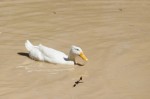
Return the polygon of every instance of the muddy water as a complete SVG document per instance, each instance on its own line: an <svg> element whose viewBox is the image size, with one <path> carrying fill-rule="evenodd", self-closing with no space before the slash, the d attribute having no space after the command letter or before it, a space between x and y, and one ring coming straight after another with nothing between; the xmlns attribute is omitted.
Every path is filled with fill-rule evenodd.
<svg viewBox="0 0 150 99"><path fill-rule="evenodd" d="M150 5L149 0L76 0L1 0L0 3L0 72L0 99L58 99L117 99L149 99L150 97L150 56ZM71 45L77 45L81 47L89 59L89 62L84 66L76 66L56 65L32 60L26 56L27 51L24 46L24 42L28 39L35 45L41 43L44 45L63 51L67 54ZM82 76L84 82L79 84L75 87L73 87L74 82Z"/></svg>

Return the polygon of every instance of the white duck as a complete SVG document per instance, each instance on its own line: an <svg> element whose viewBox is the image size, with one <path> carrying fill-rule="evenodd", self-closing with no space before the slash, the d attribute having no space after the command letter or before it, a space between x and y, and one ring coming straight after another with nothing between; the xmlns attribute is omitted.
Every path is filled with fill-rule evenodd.
<svg viewBox="0 0 150 99"><path fill-rule="evenodd" d="M44 61L56 64L63 64L74 65L78 63L75 62L75 58L78 56L80 56L83 60L88 61L87 57L84 54L81 48L76 46L72 46L70 50L70 52L68 56L62 52L59 51L51 48L49 48L40 44L41 45L36 46L32 45L30 41L28 39L25 43L25 45L26 49L30 52L29 53L30 58L35 59L33 60Z"/></svg>

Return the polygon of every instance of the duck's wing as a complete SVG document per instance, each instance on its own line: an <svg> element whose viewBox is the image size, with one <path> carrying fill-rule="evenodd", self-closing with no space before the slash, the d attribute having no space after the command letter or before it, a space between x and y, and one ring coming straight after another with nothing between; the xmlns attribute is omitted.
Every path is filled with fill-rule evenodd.
<svg viewBox="0 0 150 99"><path fill-rule="evenodd" d="M45 47L47 46L39 45L38 47L41 53L43 54L44 58L45 61L57 64L63 64L74 65L74 61L68 61L68 56L62 52L51 48Z"/></svg>
<svg viewBox="0 0 150 99"><path fill-rule="evenodd" d="M48 58L55 59L55 60L58 59L58 60L62 59L67 58L67 55L60 51L56 50L52 48L49 48L45 46L40 44L39 46L39 50L40 50L42 54Z"/></svg>

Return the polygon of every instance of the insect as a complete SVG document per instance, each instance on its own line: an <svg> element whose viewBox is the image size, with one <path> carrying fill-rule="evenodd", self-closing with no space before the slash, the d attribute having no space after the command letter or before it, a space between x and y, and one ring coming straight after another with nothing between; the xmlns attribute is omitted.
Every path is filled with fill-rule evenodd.
<svg viewBox="0 0 150 99"><path fill-rule="evenodd" d="M75 82L76 83L72 86L75 87L76 87L77 84L82 83L84 82L81 82L82 78L83 80L82 75L79 80Z"/></svg>

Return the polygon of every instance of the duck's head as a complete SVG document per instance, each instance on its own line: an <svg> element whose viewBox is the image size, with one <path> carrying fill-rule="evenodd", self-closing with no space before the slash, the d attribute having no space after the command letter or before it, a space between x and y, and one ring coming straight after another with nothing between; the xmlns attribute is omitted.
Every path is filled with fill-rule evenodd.
<svg viewBox="0 0 150 99"><path fill-rule="evenodd" d="M69 53L69 58L74 61L76 60L74 59L78 56L80 56L83 60L88 61L87 57L85 56L81 48L73 45L72 47L71 45L70 55Z"/></svg>

